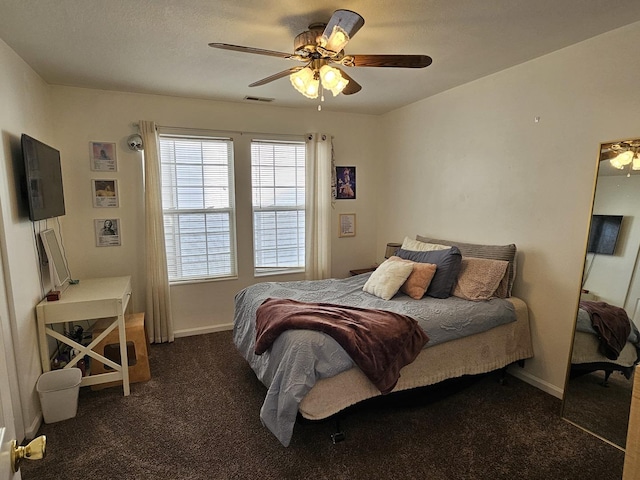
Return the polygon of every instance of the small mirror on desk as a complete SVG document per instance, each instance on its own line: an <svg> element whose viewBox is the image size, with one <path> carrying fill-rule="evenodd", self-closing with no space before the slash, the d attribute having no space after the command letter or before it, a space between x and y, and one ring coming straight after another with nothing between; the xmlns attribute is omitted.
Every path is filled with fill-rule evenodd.
<svg viewBox="0 0 640 480"><path fill-rule="evenodd" d="M48 229L41 232L40 235L49 264L50 275L52 286L52 291L56 291L61 292L67 287L70 280L70 274L63 254L57 239L56 232L52 229ZM59 300L59 292L58 297L52 300ZM47 300L51 300L47 294Z"/></svg>

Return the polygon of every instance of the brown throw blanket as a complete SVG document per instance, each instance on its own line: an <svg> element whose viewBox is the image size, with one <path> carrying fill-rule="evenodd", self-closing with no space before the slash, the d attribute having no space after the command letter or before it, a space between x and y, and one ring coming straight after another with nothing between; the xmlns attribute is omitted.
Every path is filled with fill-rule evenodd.
<svg viewBox="0 0 640 480"><path fill-rule="evenodd" d="M375 386L384 394L389 393L395 386L400 376L400 369L414 360L429 338L415 320L407 316L387 311L344 306L322 303L308 303L287 299L267 298L256 311L256 339L255 352L258 356L265 352L282 332L291 329L303 329L320 331L334 338Z"/></svg>
<svg viewBox="0 0 640 480"><path fill-rule="evenodd" d="M623 308L613 306L605 302L581 301L579 306L589 314L593 327L599 335L601 352L611 360L616 360L624 347L631 332L631 326L630 321L626 312Z"/></svg>

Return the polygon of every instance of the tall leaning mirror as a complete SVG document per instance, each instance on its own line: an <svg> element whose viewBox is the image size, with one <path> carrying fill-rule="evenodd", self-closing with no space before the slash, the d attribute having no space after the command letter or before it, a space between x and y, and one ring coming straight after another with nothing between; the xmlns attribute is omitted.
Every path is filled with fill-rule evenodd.
<svg viewBox="0 0 640 480"><path fill-rule="evenodd" d="M624 450L631 402L633 378L638 357L639 337L636 325L640 324L640 174L640 138L605 143L600 146L598 171L583 273L581 295L575 322L573 341L564 394L562 413L563 418Z"/></svg>

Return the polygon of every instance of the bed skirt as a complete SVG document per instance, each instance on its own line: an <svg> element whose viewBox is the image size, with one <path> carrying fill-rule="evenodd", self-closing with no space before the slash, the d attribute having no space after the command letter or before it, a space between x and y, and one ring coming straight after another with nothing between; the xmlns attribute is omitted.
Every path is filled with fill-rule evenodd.
<svg viewBox="0 0 640 480"><path fill-rule="evenodd" d="M404 367L400 372L400 379L392 392L400 391L434 384L450 378L485 373L504 367L514 362L533 357L527 304L519 298L509 297L515 308L517 320L478 334L447 342L423 349L414 362ZM354 367L333 377L318 380L299 405L299 412L305 419L318 420L326 418L356 403L382 394L358 368Z"/></svg>
<svg viewBox="0 0 640 480"><path fill-rule="evenodd" d="M616 360L612 360L600 353L599 346L599 341L597 336L586 332L576 331L575 333L571 361L572 365L588 364L599 363L616 365L622 367L632 367L637 362L637 355L635 346L631 343L627 342Z"/></svg>

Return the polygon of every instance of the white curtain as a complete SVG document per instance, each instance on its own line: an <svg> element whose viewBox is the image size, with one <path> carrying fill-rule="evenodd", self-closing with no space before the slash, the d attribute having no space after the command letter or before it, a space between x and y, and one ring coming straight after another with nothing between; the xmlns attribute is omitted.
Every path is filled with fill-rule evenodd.
<svg viewBox="0 0 640 480"><path fill-rule="evenodd" d="M331 277L331 229L332 187L332 139L330 135L313 133L307 135L306 142L307 173L306 178L306 203L307 207L306 226L306 279L311 280L323 279Z"/></svg>
<svg viewBox="0 0 640 480"><path fill-rule="evenodd" d="M161 189L161 179L159 147L156 125L153 121L139 121L139 129L143 140L144 156L145 217L146 254L146 301L145 322L150 341L154 343L172 342L174 338L165 244Z"/></svg>

